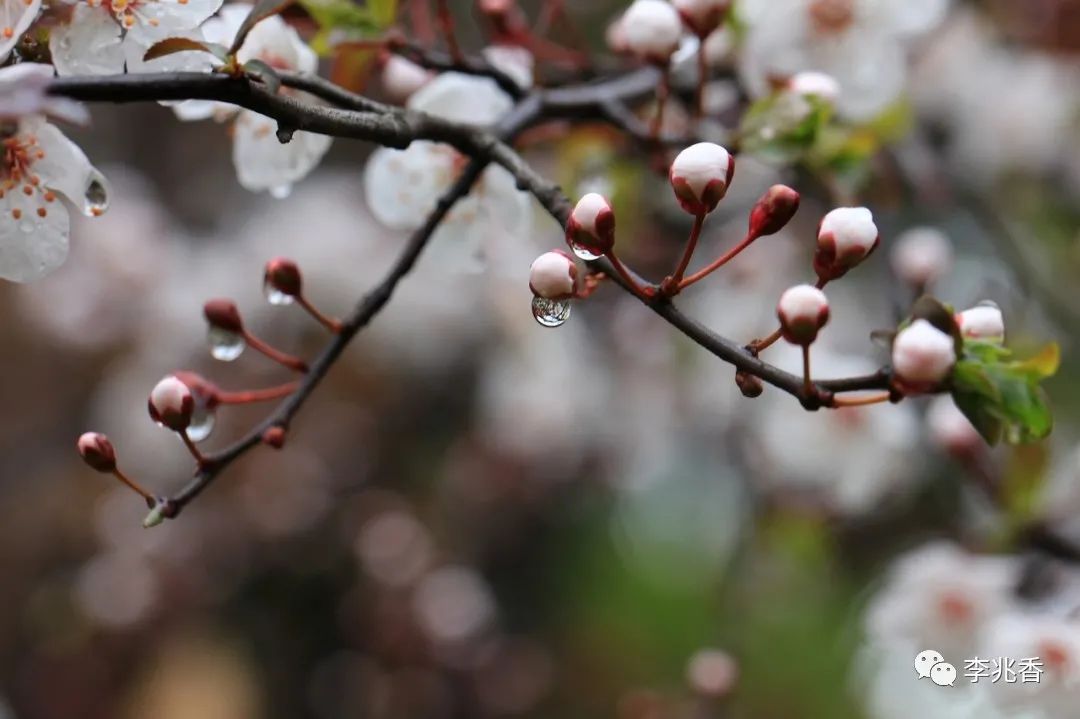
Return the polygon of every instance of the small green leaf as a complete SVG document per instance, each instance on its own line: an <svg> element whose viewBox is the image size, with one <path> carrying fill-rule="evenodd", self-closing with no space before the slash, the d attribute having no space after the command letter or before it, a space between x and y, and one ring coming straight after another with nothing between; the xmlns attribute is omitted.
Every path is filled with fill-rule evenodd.
<svg viewBox="0 0 1080 719"><path fill-rule="evenodd" d="M1034 356L1024 361L1015 363L1014 368L1036 380L1048 378L1056 374L1060 366L1060 348L1057 343L1050 343L1045 346Z"/></svg>
<svg viewBox="0 0 1080 719"><path fill-rule="evenodd" d="M175 37L162 40L151 46L143 56L143 61L149 61L180 52L198 51L211 53L220 60L224 61L228 52L226 48L220 45L182 37Z"/></svg>
<svg viewBox="0 0 1080 719"><path fill-rule="evenodd" d="M228 51L228 55L234 55L242 46L248 34L259 22L271 16L279 14L293 4L296 0L257 0L249 13L241 25Z"/></svg>
<svg viewBox="0 0 1080 719"><path fill-rule="evenodd" d="M398 4L398 0L368 0L368 8L370 16L374 23L381 29L385 29L391 26L395 22L397 14Z"/></svg>
<svg viewBox="0 0 1080 719"><path fill-rule="evenodd" d="M261 60L253 59L245 63L243 67L246 73L256 78L265 85L270 92L276 94L280 88L282 83L281 78L272 66Z"/></svg>

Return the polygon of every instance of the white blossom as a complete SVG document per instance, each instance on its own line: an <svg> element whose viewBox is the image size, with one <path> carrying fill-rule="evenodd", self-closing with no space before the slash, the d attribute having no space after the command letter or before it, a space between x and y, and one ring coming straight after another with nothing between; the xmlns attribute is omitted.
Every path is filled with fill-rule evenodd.
<svg viewBox="0 0 1080 719"><path fill-rule="evenodd" d="M623 15L620 25L621 34L629 51L652 61L666 63L678 47L682 36L682 22L676 9L666 0L636 0Z"/></svg>
<svg viewBox="0 0 1080 719"><path fill-rule="evenodd" d="M408 59L392 53L387 59L382 69L382 84L387 93L397 101L403 102L425 85L434 77L433 73Z"/></svg>
<svg viewBox="0 0 1080 719"><path fill-rule="evenodd" d="M908 42L936 26L944 17L949 0L742 0L738 11L749 27L740 59L740 71L750 90L759 96L770 92L769 77L788 76L807 70L822 72L834 77L841 89L836 109L842 114L856 120L868 119L880 113L899 97L905 86Z"/></svg>
<svg viewBox="0 0 1080 719"><path fill-rule="evenodd" d="M827 323L829 316L829 305L825 294L819 289L811 285L792 286L782 294L777 307L777 312L784 338L793 344L806 345L812 343L816 337L819 330Z"/></svg>
<svg viewBox="0 0 1080 719"><path fill-rule="evenodd" d="M275 120L252 111L214 102L190 101L176 106L177 115L183 120L196 120L214 117L221 121L236 115L233 127L233 161L240 185L253 192L267 191L279 198L287 196L294 184L308 175L320 162L332 143L328 136L303 131L293 132L288 142L281 142L278 137L278 126ZM311 73L317 71L318 59L314 51L303 42L295 30L276 15L260 21L247 36L237 54L240 63L259 60L278 70ZM226 5L219 15L206 23L202 31L209 42L230 43L251 7L243 4Z"/></svg>
<svg viewBox="0 0 1080 719"><path fill-rule="evenodd" d="M695 214L712 211L724 196L733 176L735 164L733 159L726 149L719 145L707 142L701 142L684 149L673 161L669 173L671 184L680 203L686 211Z"/></svg>
<svg viewBox="0 0 1080 719"><path fill-rule="evenodd" d="M1005 329L1002 311L996 304L988 302L980 304L974 307L959 313L956 317L961 333L965 338L999 343L1004 341Z"/></svg>
<svg viewBox="0 0 1080 719"><path fill-rule="evenodd" d="M927 411L926 421L931 441L946 451L952 454L965 455L985 445L985 443L977 430L958 407L950 396L943 395L933 399Z"/></svg>
<svg viewBox="0 0 1080 719"><path fill-rule="evenodd" d="M908 230L895 239L890 256L892 268L898 277L905 282L915 287L924 287L938 280L950 270L953 260L952 246L948 238L941 230L931 227L916 227Z"/></svg>
<svg viewBox="0 0 1080 719"><path fill-rule="evenodd" d="M162 40L173 37L199 37L197 29L221 7L223 0L75 0L69 14L50 30L49 44L52 60L59 75L99 75L131 72L208 70L213 60L208 54L199 52L180 52L147 62L142 58L151 47Z"/></svg>
<svg viewBox="0 0 1080 719"><path fill-rule="evenodd" d="M468 160L449 145L427 141L415 141L405 150L382 148L372 153L364 172L364 194L371 212L378 221L389 228L403 231L417 229L456 180ZM529 196L517 189L514 178L502 167L492 166L485 171L469 195L458 202L433 236L432 249L449 264L459 268L478 269L507 239L530 234L531 221ZM512 108L513 100L489 79L450 72L442 74L412 96L407 104L409 109L467 124L491 125Z"/></svg>
<svg viewBox="0 0 1080 719"><path fill-rule="evenodd" d="M815 270L821 279L836 279L864 260L879 244L879 233L870 210L864 207L857 208L838 208L831 211L823 218L818 231L817 250L814 259Z"/></svg>
<svg viewBox="0 0 1080 719"><path fill-rule="evenodd" d="M842 89L836 79L826 73L811 71L804 71L796 74L789 79L787 86L788 91L801 95L815 97L834 105L839 99Z"/></svg>
<svg viewBox="0 0 1080 719"><path fill-rule="evenodd" d="M59 267L67 257L70 222L68 211L60 198L66 198L86 215L97 216L107 208L108 188L104 178L90 163L82 151L56 128L39 116L28 116L11 126L9 134L1 140L3 147L0 187L0 278L22 282L40 278ZM1 77L10 70L0 70Z"/></svg>
<svg viewBox="0 0 1080 719"><path fill-rule="evenodd" d="M42 0L0 0L0 60L5 60L20 39L40 13L42 6Z"/></svg>
<svg viewBox="0 0 1080 719"><path fill-rule="evenodd" d="M925 319L917 319L910 325L899 332L894 341L892 352L892 366L895 376L913 392L931 388L945 380L956 361L955 348L953 338L935 327Z"/></svg>
<svg viewBox="0 0 1080 719"><path fill-rule="evenodd" d="M543 254L534 261L530 269L529 285L534 294L545 299L563 299L574 294L577 269L571 257L560 250L554 250Z"/></svg>

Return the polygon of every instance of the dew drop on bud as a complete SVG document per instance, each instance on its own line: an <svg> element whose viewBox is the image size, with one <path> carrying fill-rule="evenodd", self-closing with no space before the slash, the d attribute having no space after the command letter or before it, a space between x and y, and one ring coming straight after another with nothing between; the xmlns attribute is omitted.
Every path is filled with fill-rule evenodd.
<svg viewBox="0 0 1080 719"><path fill-rule="evenodd" d="M282 292L276 288L269 282L264 282L264 292L267 300L271 305L280 306L290 305L294 303L294 296Z"/></svg>
<svg viewBox="0 0 1080 719"><path fill-rule="evenodd" d="M546 327L558 327L565 323L571 314L571 305L569 300L553 300L534 296L532 303L532 313L538 323Z"/></svg>
<svg viewBox="0 0 1080 719"><path fill-rule="evenodd" d="M89 178L84 195L83 210L84 215L91 217L99 216L107 210L109 203L109 197L107 181L101 173L94 170Z"/></svg>
<svg viewBox="0 0 1080 719"><path fill-rule="evenodd" d="M244 338L241 334L228 331L217 327L211 326L208 331L208 341L212 357L217 360L228 362L236 360L244 351L246 344Z"/></svg>
<svg viewBox="0 0 1080 719"><path fill-rule="evenodd" d="M599 259L601 255L597 254L587 247L578 243L570 242L570 246L575 255L582 260L587 262Z"/></svg>
<svg viewBox="0 0 1080 719"><path fill-rule="evenodd" d="M215 426L216 420L215 412L211 409L209 409L204 401L197 399L191 419L190 423L186 430L189 439L193 442L199 443L207 439L211 434Z"/></svg>

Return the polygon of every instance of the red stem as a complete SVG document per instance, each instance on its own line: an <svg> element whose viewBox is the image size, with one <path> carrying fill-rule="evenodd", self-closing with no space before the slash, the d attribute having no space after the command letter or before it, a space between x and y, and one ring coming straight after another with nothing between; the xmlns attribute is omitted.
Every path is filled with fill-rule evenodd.
<svg viewBox="0 0 1080 719"><path fill-rule="evenodd" d="M133 480L131 479L118 468L114 467L112 472L115 477L124 484L149 502L154 502L155 498L146 490Z"/></svg>
<svg viewBox="0 0 1080 719"><path fill-rule="evenodd" d="M327 329L334 334L340 333L342 326L341 321L330 317L324 314L320 311L304 296L301 294L295 296L296 303Z"/></svg>
<svg viewBox="0 0 1080 719"><path fill-rule="evenodd" d="M436 0L439 22L447 43L451 57L457 62L462 61L463 57L461 49L456 38L453 18L449 6L449 0Z"/></svg>
<svg viewBox="0 0 1080 719"><path fill-rule="evenodd" d="M279 351L253 335L245 329L243 333L245 339L249 346L276 362L289 369L297 372L304 373L308 372L308 366L306 362L292 355Z"/></svg>
<svg viewBox="0 0 1080 719"><path fill-rule="evenodd" d="M636 296L643 300L647 301L651 298L618 258L613 251L609 251L606 256L616 271Z"/></svg>
<svg viewBox="0 0 1080 719"><path fill-rule="evenodd" d="M200 469L206 467L209 463L207 458L201 452L188 435L186 430L178 432L183 442L195 459Z"/></svg>
<svg viewBox="0 0 1080 719"><path fill-rule="evenodd" d="M253 390L230 392L218 392L216 396L218 403L228 405L247 404L273 400L285 397L296 391L299 387L299 382L292 382L267 388Z"/></svg>
<svg viewBox="0 0 1080 719"><path fill-rule="evenodd" d="M730 261L756 240L756 236L752 234L748 234L734 247L712 263L706 267L691 275L681 282L679 288L683 289L703 279Z"/></svg>
<svg viewBox="0 0 1080 719"><path fill-rule="evenodd" d="M833 398L830 406L835 408L864 406L888 402L891 394L887 391L858 397L849 397L837 396Z"/></svg>
<svg viewBox="0 0 1080 719"><path fill-rule="evenodd" d="M670 70L669 66L664 66L661 81L657 89L656 98L657 104L656 113L653 119L651 130L652 139L655 140L659 138L662 127L663 118L670 90Z"/></svg>
<svg viewBox="0 0 1080 719"><path fill-rule="evenodd" d="M690 262L700 238L701 232L707 215L704 211L695 216L694 224L691 230L689 239L684 251L683 255L671 279L673 284L677 287L681 289L683 277Z"/></svg>
<svg viewBox="0 0 1080 719"><path fill-rule="evenodd" d="M427 45L431 44L435 38L435 33L430 14L428 0L411 0L411 10L410 15L412 19L412 28L417 40L421 43Z"/></svg>
<svg viewBox="0 0 1080 719"><path fill-rule="evenodd" d="M751 352L756 356L762 351L776 343L782 336L782 332L779 328L764 339L754 341L750 343Z"/></svg>
<svg viewBox="0 0 1080 719"><path fill-rule="evenodd" d="M806 397L810 396L813 390L813 384L811 379L810 360L810 345L808 344L802 346L803 356L803 391Z"/></svg>

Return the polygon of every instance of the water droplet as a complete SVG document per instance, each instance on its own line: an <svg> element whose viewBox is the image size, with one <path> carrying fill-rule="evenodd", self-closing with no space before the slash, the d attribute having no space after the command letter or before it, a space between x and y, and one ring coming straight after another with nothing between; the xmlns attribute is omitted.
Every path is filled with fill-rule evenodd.
<svg viewBox="0 0 1080 719"><path fill-rule="evenodd" d="M571 314L571 305L569 300L549 300L535 295L532 302L532 309L533 315L537 322L546 327L558 327L565 323Z"/></svg>
<svg viewBox="0 0 1080 719"><path fill-rule="evenodd" d="M292 188L292 184L286 184L273 187L269 189L269 192L272 197L279 200L288 198L291 194Z"/></svg>
<svg viewBox="0 0 1080 719"><path fill-rule="evenodd" d="M264 292L268 302L272 305L281 306L293 304L295 298L291 295L284 293L277 289L268 282L264 284Z"/></svg>
<svg viewBox="0 0 1080 719"><path fill-rule="evenodd" d="M187 429L187 435L192 441L197 443L203 441L209 437L213 430L216 422L216 416L213 410L208 409L205 402L197 398L192 416L191 421Z"/></svg>
<svg viewBox="0 0 1080 719"><path fill-rule="evenodd" d="M584 261L591 261L599 259L601 255L594 253L588 248L577 243L571 242L570 246L575 255Z"/></svg>
<svg viewBox="0 0 1080 719"><path fill-rule="evenodd" d="M221 361L230 362L238 358L244 351L246 343L242 335L215 327L210 327L208 333L208 340L213 358Z"/></svg>
<svg viewBox="0 0 1080 719"><path fill-rule="evenodd" d="M109 189L107 181L99 171L93 170L90 176L84 195L83 213L87 216L94 217L98 216L107 210L109 203Z"/></svg>

